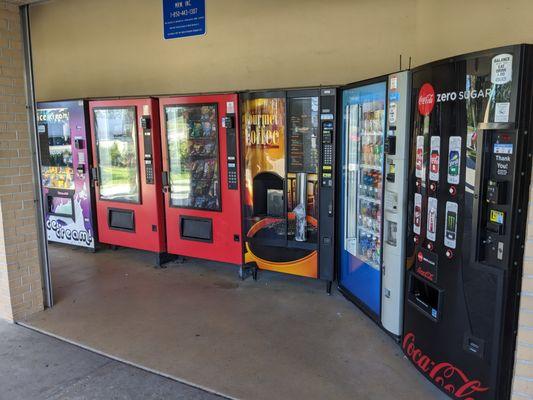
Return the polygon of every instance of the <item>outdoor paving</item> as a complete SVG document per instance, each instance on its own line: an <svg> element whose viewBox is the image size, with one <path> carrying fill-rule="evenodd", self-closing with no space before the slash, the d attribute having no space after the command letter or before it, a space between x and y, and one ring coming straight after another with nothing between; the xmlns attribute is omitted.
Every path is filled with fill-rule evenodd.
<svg viewBox="0 0 533 400"><path fill-rule="evenodd" d="M0 320L0 400L7 400L89 400L108 400L112 399L121 400L137 399L148 400L164 399L179 400L189 399L194 400L215 400L223 398L117 361L113 360L32 330Z"/></svg>

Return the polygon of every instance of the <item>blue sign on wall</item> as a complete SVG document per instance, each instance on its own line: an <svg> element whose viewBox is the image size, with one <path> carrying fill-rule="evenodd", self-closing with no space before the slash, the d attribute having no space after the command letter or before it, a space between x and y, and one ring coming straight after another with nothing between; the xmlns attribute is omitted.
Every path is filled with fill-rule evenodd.
<svg viewBox="0 0 533 400"><path fill-rule="evenodd" d="M171 39L205 34L206 30L205 19L205 0L163 0L163 12L164 34L164 39Z"/></svg>

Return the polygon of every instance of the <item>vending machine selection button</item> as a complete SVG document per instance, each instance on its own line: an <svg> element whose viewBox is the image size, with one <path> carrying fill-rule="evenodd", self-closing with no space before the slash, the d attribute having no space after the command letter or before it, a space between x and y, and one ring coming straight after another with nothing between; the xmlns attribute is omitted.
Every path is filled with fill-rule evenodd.
<svg viewBox="0 0 533 400"><path fill-rule="evenodd" d="M457 192L457 191L456 187L452 185L451 187L450 185L449 192L452 196L455 196Z"/></svg>

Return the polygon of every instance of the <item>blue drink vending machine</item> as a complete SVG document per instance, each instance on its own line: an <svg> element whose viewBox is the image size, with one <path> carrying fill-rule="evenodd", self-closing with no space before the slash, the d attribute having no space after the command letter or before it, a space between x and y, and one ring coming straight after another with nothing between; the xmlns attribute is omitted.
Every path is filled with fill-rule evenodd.
<svg viewBox="0 0 533 400"><path fill-rule="evenodd" d="M338 259L339 263L339 290L394 336L399 336L401 332L404 276L403 261L404 257L406 192L409 113L409 93L410 77L409 72L405 71L349 85L342 89L342 133L340 137L340 174Z"/></svg>

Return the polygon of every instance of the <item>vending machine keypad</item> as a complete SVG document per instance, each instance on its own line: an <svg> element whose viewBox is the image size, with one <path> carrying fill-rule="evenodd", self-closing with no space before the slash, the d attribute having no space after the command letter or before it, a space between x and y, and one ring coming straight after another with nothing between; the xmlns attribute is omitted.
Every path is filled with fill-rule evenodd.
<svg viewBox="0 0 533 400"><path fill-rule="evenodd" d="M153 154L152 142L151 127L151 117L146 115L141 117L141 125L143 132L144 155L145 173L145 180L147 184L154 184Z"/></svg>
<svg viewBox="0 0 533 400"><path fill-rule="evenodd" d="M335 215L334 199L335 173L335 137L336 127L335 123L336 109L336 90L333 88L322 88L320 91L320 135L319 144L320 142L319 189L319 233L320 237L319 241L320 245L319 250L319 275L321 279L329 280L333 279L333 269L330 262L333 258L335 229L332 220Z"/></svg>
<svg viewBox="0 0 533 400"><path fill-rule="evenodd" d="M237 148L237 142L235 124L235 114L227 114L223 121L223 125L226 129L226 139L227 161L228 181L227 179L228 190L238 190L238 171Z"/></svg>
<svg viewBox="0 0 533 400"><path fill-rule="evenodd" d="M332 174L334 150L333 145L333 137L334 123L331 121L323 121L322 124L322 181L321 183L323 187L332 187Z"/></svg>

